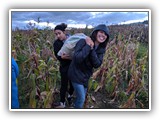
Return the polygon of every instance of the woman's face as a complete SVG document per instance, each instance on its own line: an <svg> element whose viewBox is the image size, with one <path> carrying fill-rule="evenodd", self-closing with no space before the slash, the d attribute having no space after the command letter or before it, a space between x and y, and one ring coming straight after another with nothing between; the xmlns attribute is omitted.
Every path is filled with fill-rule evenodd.
<svg viewBox="0 0 160 120"><path fill-rule="evenodd" d="M60 30L55 30L54 32L56 36L56 39L62 40L62 41L66 39L66 35L65 32L64 32Z"/></svg>
<svg viewBox="0 0 160 120"><path fill-rule="evenodd" d="M100 30L100 31L97 32L96 41L99 43L103 43L107 38L107 34L106 36L105 32Z"/></svg>

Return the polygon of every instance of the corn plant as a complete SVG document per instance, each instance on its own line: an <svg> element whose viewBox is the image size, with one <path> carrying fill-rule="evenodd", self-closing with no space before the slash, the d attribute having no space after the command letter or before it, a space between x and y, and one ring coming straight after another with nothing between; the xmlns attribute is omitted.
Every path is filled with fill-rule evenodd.
<svg viewBox="0 0 160 120"><path fill-rule="evenodd" d="M109 26L110 32L110 41L107 45L106 52L104 56L103 63L98 69L95 69L93 74L89 81L88 92L86 97L85 108L101 108L103 105L106 108L114 108L112 107L121 108L149 108L149 97L148 93L149 79L149 70L148 62L149 64L148 47L148 28L143 25L113 25ZM49 29L39 30L37 28L33 28L29 30L20 30L12 31L11 41L12 45L12 55L16 60L19 66L20 70L20 74L18 78L19 98L21 108L53 108L52 103L56 101L57 93L59 93L60 84L59 63L55 57L53 52L53 48L54 36L53 31ZM67 31L71 33L84 32L88 35L93 30L85 28L86 29L74 29Z"/></svg>

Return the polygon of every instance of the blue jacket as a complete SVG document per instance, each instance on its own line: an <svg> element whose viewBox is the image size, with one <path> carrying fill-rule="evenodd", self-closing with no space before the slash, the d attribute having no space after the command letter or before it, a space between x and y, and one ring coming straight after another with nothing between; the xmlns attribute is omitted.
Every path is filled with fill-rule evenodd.
<svg viewBox="0 0 160 120"><path fill-rule="evenodd" d="M84 39L82 39L76 44L74 56L72 60L71 64L69 68L68 75L69 79L73 82L77 82L76 83L84 85L86 88L88 85L88 81L91 76L93 72L93 68L97 68L101 66L103 59L103 57L105 52L105 48L98 47L95 51L95 47L92 51L91 48L88 44L87 45Z"/></svg>
<svg viewBox="0 0 160 120"><path fill-rule="evenodd" d="M19 108L18 91L18 88L16 82L16 80L19 74L19 69L17 64L15 60L14 59L13 57L12 59L12 73L11 77L12 75L11 89L11 106L12 110L14 108Z"/></svg>

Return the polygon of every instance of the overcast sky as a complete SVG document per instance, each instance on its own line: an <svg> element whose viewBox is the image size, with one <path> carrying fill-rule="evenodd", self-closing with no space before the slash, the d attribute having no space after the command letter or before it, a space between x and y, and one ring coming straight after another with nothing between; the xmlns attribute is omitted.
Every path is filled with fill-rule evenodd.
<svg viewBox="0 0 160 120"><path fill-rule="evenodd" d="M79 28L84 27L87 25L90 27L95 26L98 24L99 24L103 23L107 25L118 24L123 24L137 22L141 22L145 20L148 20L148 12L146 11L139 11L141 12L133 11L127 11L129 12L123 11L108 11L104 12L98 11L99 12L80 11L76 12L72 11L49 11L12 11L11 14L11 20L12 28L13 30L16 26L17 27L21 29L26 29L29 22L34 23L35 23L36 27L41 28L43 28L47 26L47 25L52 28L56 27L54 26L61 23L63 23L61 22L68 24L68 27L77 27ZM40 21L38 24L38 17Z"/></svg>

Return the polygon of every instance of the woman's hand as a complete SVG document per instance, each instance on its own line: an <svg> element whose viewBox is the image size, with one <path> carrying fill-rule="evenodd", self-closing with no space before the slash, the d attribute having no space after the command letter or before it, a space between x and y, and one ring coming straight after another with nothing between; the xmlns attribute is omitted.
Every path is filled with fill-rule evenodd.
<svg viewBox="0 0 160 120"><path fill-rule="evenodd" d="M91 48L92 50L94 46L94 43L91 38L87 36L85 40L86 41L86 45L87 43Z"/></svg>
<svg viewBox="0 0 160 120"><path fill-rule="evenodd" d="M61 58L63 59L67 59L71 60L71 56L67 55L66 53L62 53Z"/></svg>

